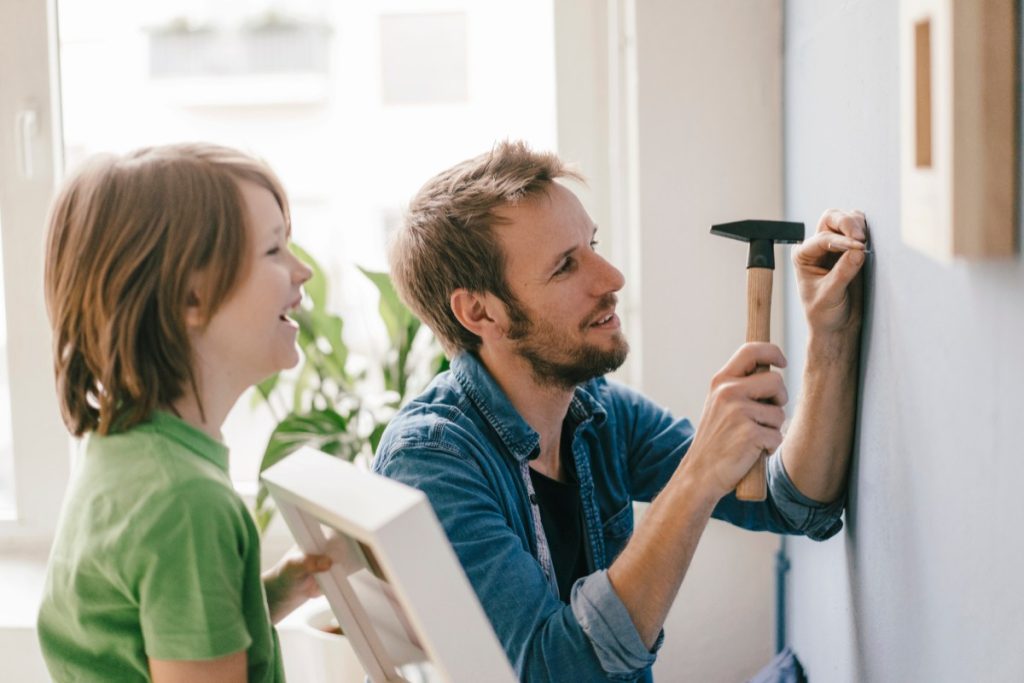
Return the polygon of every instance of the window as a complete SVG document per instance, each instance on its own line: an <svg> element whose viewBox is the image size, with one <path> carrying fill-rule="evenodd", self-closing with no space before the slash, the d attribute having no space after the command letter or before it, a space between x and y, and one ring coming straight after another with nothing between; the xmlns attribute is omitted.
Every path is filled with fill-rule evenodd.
<svg viewBox="0 0 1024 683"><path fill-rule="evenodd" d="M11 419L10 412L10 389L7 359L7 341L6 318L0 318L0 518L14 516L14 492ZM0 239L0 306L6 301L3 275L3 258L2 239Z"/></svg>
<svg viewBox="0 0 1024 683"><path fill-rule="evenodd" d="M382 82L382 97L385 104L421 104L451 102L463 102L467 100L467 42L465 13L441 13L437 14L417 14L383 15L380 19Z"/></svg>
<svg viewBox="0 0 1024 683"><path fill-rule="evenodd" d="M429 177L456 162L490 148L497 139L523 138L540 148L555 148L553 0L536 0L508 5L481 0L432 1L424 0L274 2L266 0L240 0L212 5L186 0L156 4L105 0L58 0L63 134L68 169L96 151L122 152L146 144L201 139L243 148L267 160L281 177L291 198L295 241L317 259L330 277L334 306L344 317L348 345L371 354L382 347L383 329L378 329L375 290L355 266L384 270L386 237L399 221L404 204ZM233 477L243 489L254 485L265 442L274 423L268 409L244 396L225 424ZM521 48L523 33L507 29L511 23L535 34L528 51Z"/></svg>
<svg viewBox="0 0 1024 683"><path fill-rule="evenodd" d="M54 106L55 82L50 5L45 2L2 2L0 6L0 124L0 234L4 298L0 302L5 333L1 363L7 387L3 401L8 413L0 424L1 440L10 446L5 490L13 493L14 510L8 508L0 519L0 535L6 548L45 548L56 521L70 467L70 442L59 415L52 379L52 365L42 286L43 234L47 207L53 193L59 148L54 142L59 125L59 108Z"/></svg>

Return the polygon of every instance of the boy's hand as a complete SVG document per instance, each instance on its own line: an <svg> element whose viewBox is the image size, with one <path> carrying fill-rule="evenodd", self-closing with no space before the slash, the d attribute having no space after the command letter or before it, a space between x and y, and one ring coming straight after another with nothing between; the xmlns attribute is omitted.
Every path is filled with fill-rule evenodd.
<svg viewBox="0 0 1024 683"><path fill-rule="evenodd" d="M328 570L333 563L329 557L320 555L304 555L296 549L283 557L277 565L263 573L262 577L266 593L271 620L274 625L311 597L318 597L321 593L313 574Z"/></svg>

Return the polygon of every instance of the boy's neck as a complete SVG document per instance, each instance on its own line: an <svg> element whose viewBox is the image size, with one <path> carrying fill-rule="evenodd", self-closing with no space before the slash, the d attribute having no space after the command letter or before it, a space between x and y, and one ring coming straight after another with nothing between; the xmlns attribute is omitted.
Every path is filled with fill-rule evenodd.
<svg viewBox="0 0 1024 683"><path fill-rule="evenodd" d="M172 403L171 407L180 418L192 426L219 441L223 441L222 428L224 421L240 395L236 393L220 395L215 391L200 391L199 399L189 388L182 397Z"/></svg>

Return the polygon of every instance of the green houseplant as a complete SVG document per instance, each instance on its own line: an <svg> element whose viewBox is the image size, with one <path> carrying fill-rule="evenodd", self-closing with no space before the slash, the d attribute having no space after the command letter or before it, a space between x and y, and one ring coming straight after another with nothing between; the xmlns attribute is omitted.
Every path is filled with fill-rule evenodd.
<svg viewBox="0 0 1024 683"><path fill-rule="evenodd" d="M351 461L360 456L371 458L390 419L406 401L420 391L433 376L447 368L447 360L430 332L399 299L387 273L359 269L375 286L380 296L378 311L387 333L388 347L382 357L353 359L343 339L343 319L328 309L328 282L322 267L307 252L293 245L296 254L310 266L314 274L305 286L306 295L303 307L292 316L299 326L298 343L303 357L297 373L278 373L258 385L256 399L266 402L277 422L268 440L260 466L260 473L305 445ZM261 532L269 525L275 511L266 489L261 482L253 511L256 522ZM352 372L351 367L362 365L361 369Z"/></svg>

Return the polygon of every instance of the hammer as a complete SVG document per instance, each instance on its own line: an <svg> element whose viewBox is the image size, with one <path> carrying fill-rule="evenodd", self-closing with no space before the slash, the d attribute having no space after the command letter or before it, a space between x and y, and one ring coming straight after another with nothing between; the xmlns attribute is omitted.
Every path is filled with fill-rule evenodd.
<svg viewBox="0 0 1024 683"><path fill-rule="evenodd" d="M749 242L747 293L748 309L746 341L768 342L770 338L770 312L774 266L774 243L797 243L804 239L804 223L762 220L746 220L736 222L712 225L711 234ZM767 498L766 477L766 465L767 451L763 451L757 461L736 487L736 495L739 500L750 501L763 501ZM758 365L753 372L764 372L768 370L768 366Z"/></svg>

